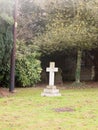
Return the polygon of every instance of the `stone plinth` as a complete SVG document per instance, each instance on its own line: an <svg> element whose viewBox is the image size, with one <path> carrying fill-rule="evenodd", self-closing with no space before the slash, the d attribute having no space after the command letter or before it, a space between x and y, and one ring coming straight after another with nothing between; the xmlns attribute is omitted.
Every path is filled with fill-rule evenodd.
<svg viewBox="0 0 98 130"><path fill-rule="evenodd" d="M61 96L60 91L59 93L59 89L56 89L56 86L47 86L47 89L46 87L41 95L42 96L46 96L50 97L57 96Z"/></svg>

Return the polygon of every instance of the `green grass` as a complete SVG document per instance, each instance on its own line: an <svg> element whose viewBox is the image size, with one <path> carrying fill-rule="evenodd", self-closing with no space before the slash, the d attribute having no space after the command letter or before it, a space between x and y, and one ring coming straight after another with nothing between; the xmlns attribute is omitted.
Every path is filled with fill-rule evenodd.
<svg viewBox="0 0 98 130"><path fill-rule="evenodd" d="M35 88L31 88L17 89L17 93L5 98L0 98L0 130L98 130L98 88L84 88L70 89L60 88L60 91L62 95L61 97L41 97L40 95L43 90L43 88L37 87ZM56 112L55 109L58 108L70 108L74 109L74 111L70 111Z"/></svg>

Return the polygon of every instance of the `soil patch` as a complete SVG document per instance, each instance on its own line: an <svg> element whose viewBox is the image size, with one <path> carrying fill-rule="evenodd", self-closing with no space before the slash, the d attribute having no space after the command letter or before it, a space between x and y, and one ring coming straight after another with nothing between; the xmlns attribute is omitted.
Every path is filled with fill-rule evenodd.
<svg viewBox="0 0 98 130"><path fill-rule="evenodd" d="M10 94L8 90L4 88L0 88L0 97L6 97L10 95L8 94Z"/></svg>
<svg viewBox="0 0 98 130"><path fill-rule="evenodd" d="M64 107L60 108L55 108L54 111L57 112L74 112L75 110L75 109L68 107Z"/></svg>

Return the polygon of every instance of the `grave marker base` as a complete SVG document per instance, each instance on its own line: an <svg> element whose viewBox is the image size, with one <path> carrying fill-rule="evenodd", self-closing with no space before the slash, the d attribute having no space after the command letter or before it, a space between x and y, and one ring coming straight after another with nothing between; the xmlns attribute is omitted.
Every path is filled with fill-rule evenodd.
<svg viewBox="0 0 98 130"><path fill-rule="evenodd" d="M50 97L57 96L61 96L60 91L59 93L59 89L56 89L56 86L47 86L44 90L42 94L40 95L42 96L46 96Z"/></svg>

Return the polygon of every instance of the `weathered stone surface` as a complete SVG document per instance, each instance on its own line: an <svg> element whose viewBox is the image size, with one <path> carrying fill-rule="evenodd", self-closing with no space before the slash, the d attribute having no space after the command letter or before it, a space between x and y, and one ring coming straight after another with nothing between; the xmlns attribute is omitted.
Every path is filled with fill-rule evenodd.
<svg viewBox="0 0 98 130"><path fill-rule="evenodd" d="M44 89L44 93L59 93L59 90L57 89Z"/></svg>
<svg viewBox="0 0 98 130"><path fill-rule="evenodd" d="M49 72L49 86L54 86L55 73L56 72L58 72L58 68L56 67L55 66L55 62L50 62L50 67L46 68L46 71Z"/></svg>
<svg viewBox="0 0 98 130"><path fill-rule="evenodd" d="M44 89L43 93L41 94L41 96L50 96L51 98L52 96L61 96L60 92L59 92L59 89L56 89L56 86L52 86L52 87L49 86L47 86L47 88ZM52 88L53 87L53 88Z"/></svg>

